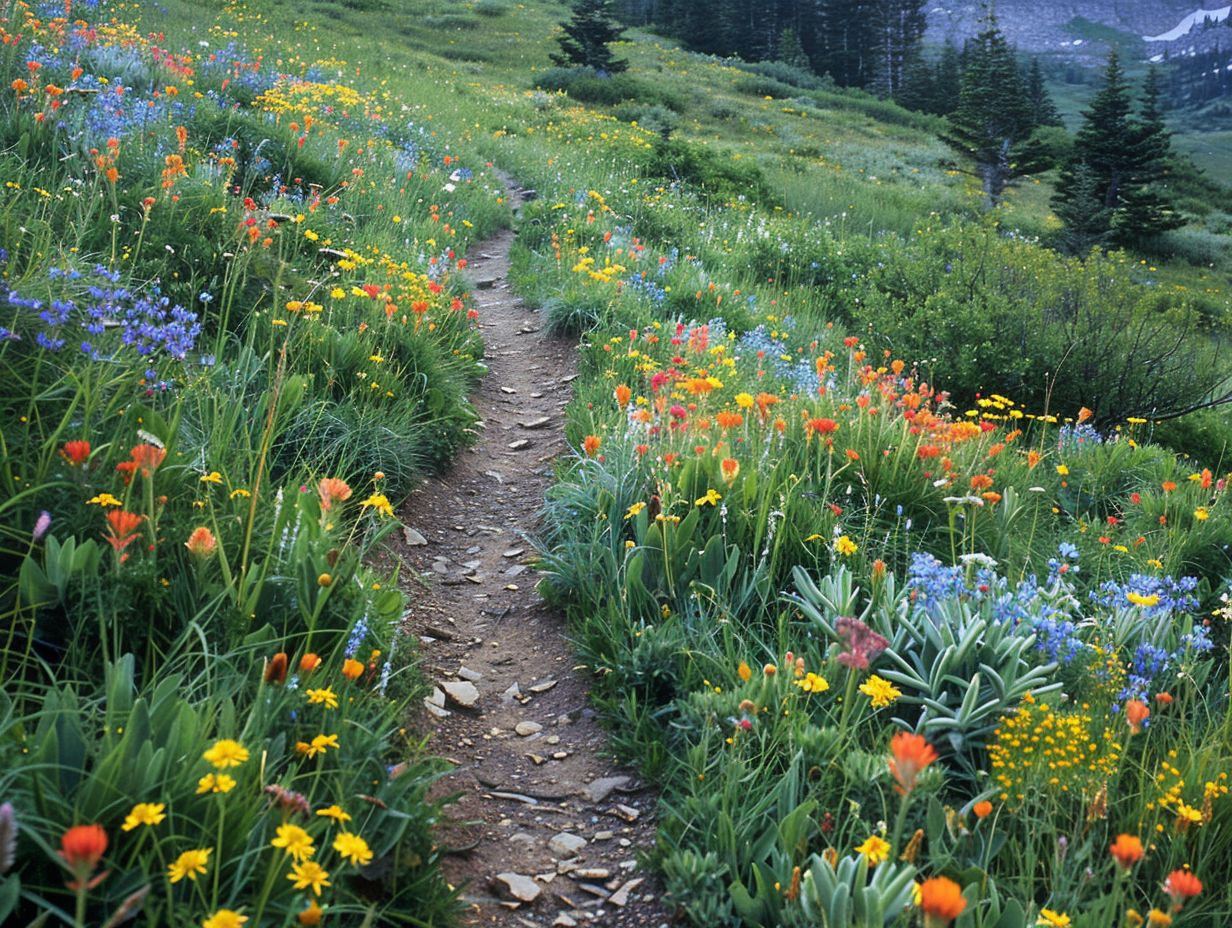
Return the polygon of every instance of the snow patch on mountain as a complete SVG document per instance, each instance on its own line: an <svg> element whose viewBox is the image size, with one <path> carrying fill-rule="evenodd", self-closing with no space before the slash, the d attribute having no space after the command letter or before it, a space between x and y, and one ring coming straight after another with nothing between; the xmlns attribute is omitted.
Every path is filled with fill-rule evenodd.
<svg viewBox="0 0 1232 928"><path fill-rule="evenodd" d="M1191 29L1209 19L1214 22L1220 22L1232 15L1232 5L1216 9L1199 9L1183 18L1174 28L1163 34L1152 36L1143 36L1144 40L1150 42L1169 42L1177 40L1189 33Z"/></svg>

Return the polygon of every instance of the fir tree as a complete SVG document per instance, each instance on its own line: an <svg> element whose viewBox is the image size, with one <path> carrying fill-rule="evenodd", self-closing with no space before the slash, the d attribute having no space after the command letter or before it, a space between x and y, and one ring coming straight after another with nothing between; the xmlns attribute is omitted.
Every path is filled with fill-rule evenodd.
<svg viewBox="0 0 1232 928"><path fill-rule="evenodd" d="M1140 116L1133 124L1134 138L1129 182L1123 192L1119 206L1111 221L1113 239L1119 244L1136 244L1142 240L1183 225L1185 219L1176 213L1162 188L1162 182L1167 176L1171 154L1171 133L1164 122L1158 72L1151 67L1145 82Z"/></svg>
<svg viewBox="0 0 1232 928"><path fill-rule="evenodd" d="M1031 112L1031 118L1035 127L1048 126L1064 126L1063 121L1045 86L1038 58L1033 58L1024 82L1027 104Z"/></svg>
<svg viewBox="0 0 1232 928"><path fill-rule="evenodd" d="M1071 168L1070 194L1067 199L1056 204L1056 214L1064 225L1059 240L1063 249L1074 254L1085 255L1094 247L1106 244L1110 237L1111 211L1104 205L1097 175L1090 167L1081 162Z"/></svg>
<svg viewBox="0 0 1232 928"><path fill-rule="evenodd" d="M795 30L789 27L783 30L778 39L777 60L794 67L804 70L810 70L810 61Z"/></svg>
<svg viewBox="0 0 1232 928"><path fill-rule="evenodd" d="M553 62L564 67L589 67L601 72L618 73L625 70L628 65L627 61L615 58L607 45L621 38L623 27L612 18L609 8L609 0L574 0L573 12L569 21L561 24L565 33L558 40L563 53L551 56Z"/></svg>
<svg viewBox="0 0 1232 928"><path fill-rule="evenodd" d="M1034 127L1025 99L1015 56L993 17L989 16L987 28L970 42L967 51L967 62L963 71L957 108L949 116L948 130L942 135L945 141L972 161L990 206L997 205L1007 185L1016 178L1034 169L1036 165L1025 159L1024 144L1029 138Z"/></svg>
<svg viewBox="0 0 1232 928"><path fill-rule="evenodd" d="M1088 230L1101 221L1108 239L1118 244L1131 244L1181 224L1159 184L1166 176L1171 137L1163 119L1158 78L1154 71L1148 78L1140 117L1132 116L1129 89L1115 51L1109 57L1102 86L1085 113L1083 125L1076 136L1073 159L1061 175L1053 201L1054 209L1069 229L1075 223ZM1099 204L1098 214L1082 216L1090 206L1086 179L1079 185L1080 172L1088 170L1094 178Z"/></svg>

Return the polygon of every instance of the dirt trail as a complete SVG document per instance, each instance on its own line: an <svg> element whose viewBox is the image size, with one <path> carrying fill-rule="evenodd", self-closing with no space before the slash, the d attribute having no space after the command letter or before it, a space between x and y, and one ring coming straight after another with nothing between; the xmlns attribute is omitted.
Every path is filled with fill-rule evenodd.
<svg viewBox="0 0 1232 928"><path fill-rule="evenodd" d="M546 606L536 592L530 542L556 457L568 451L562 432L576 361L573 343L543 336L541 317L511 293L506 280L513 232L503 232L471 249L468 256L490 371L472 399L482 418L476 443L443 476L425 482L399 513L407 529L396 548L420 576L406 579L411 629L422 641L423 671L437 685L419 726L436 732L431 748L456 766L437 792L460 795L441 840L453 849L444 860L447 879L465 887L466 924L510 926L660 926L670 921L660 905L657 879L638 865L637 854L654 844L654 798L633 775L604 756L605 736L587 699L588 680L569 645L563 616ZM521 192L511 191L516 209Z"/></svg>

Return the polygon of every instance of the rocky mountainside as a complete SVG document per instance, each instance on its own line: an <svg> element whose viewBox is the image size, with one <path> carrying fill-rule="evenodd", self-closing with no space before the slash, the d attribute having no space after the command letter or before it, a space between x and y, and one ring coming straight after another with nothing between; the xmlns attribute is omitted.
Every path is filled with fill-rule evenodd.
<svg viewBox="0 0 1232 928"><path fill-rule="evenodd" d="M1224 46L1232 45L1232 30L1224 29L1232 20L1232 8L1221 0L1126 0L1002 0L996 4L997 19L1012 42L1025 52L1086 59L1103 57L1112 44L1145 57L1163 56L1176 57L1207 49L1222 37ZM927 8L930 38L938 41L951 40L959 42L978 31L986 4L973 0L938 0ZM1213 30L1207 23L1219 23Z"/></svg>

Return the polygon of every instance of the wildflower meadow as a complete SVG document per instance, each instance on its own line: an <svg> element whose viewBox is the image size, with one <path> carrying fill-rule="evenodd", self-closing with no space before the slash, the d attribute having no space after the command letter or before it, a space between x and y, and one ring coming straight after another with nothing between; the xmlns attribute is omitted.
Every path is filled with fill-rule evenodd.
<svg viewBox="0 0 1232 928"><path fill-rule="evenodd" d="M789 101L748 93L749 72L636 33L624 98L586 102L547 63L560 6L529 4L231 3L214 10L95 0L0 5L0 395L4 409L0 484L0 922L75 925L447 925L459 923L459 893L439 872L448 782L418 705L426 690L405 616L408 578L384 545L415 482L444 468L482 426L467 397L487 368L466 249L514 224L513 284L554 336L577 340L580 366L537 542L540 593L564 611L615 752L660 792L655 868L680 923L701 926L1217 926L1232 920L1232 668L1227 657L1232 509L1219 427L1170 419L1228 375L1213 324L1228 302L1206 269L1154 265L1121 251L1064 258L1041 245L1039 196L1028 188L989 219L970 180L935 168L935 140L897 106L831 90ZM504 175L536 193L513 217ZM731 128L731 148L702 139L712 121Z"/></svg>

